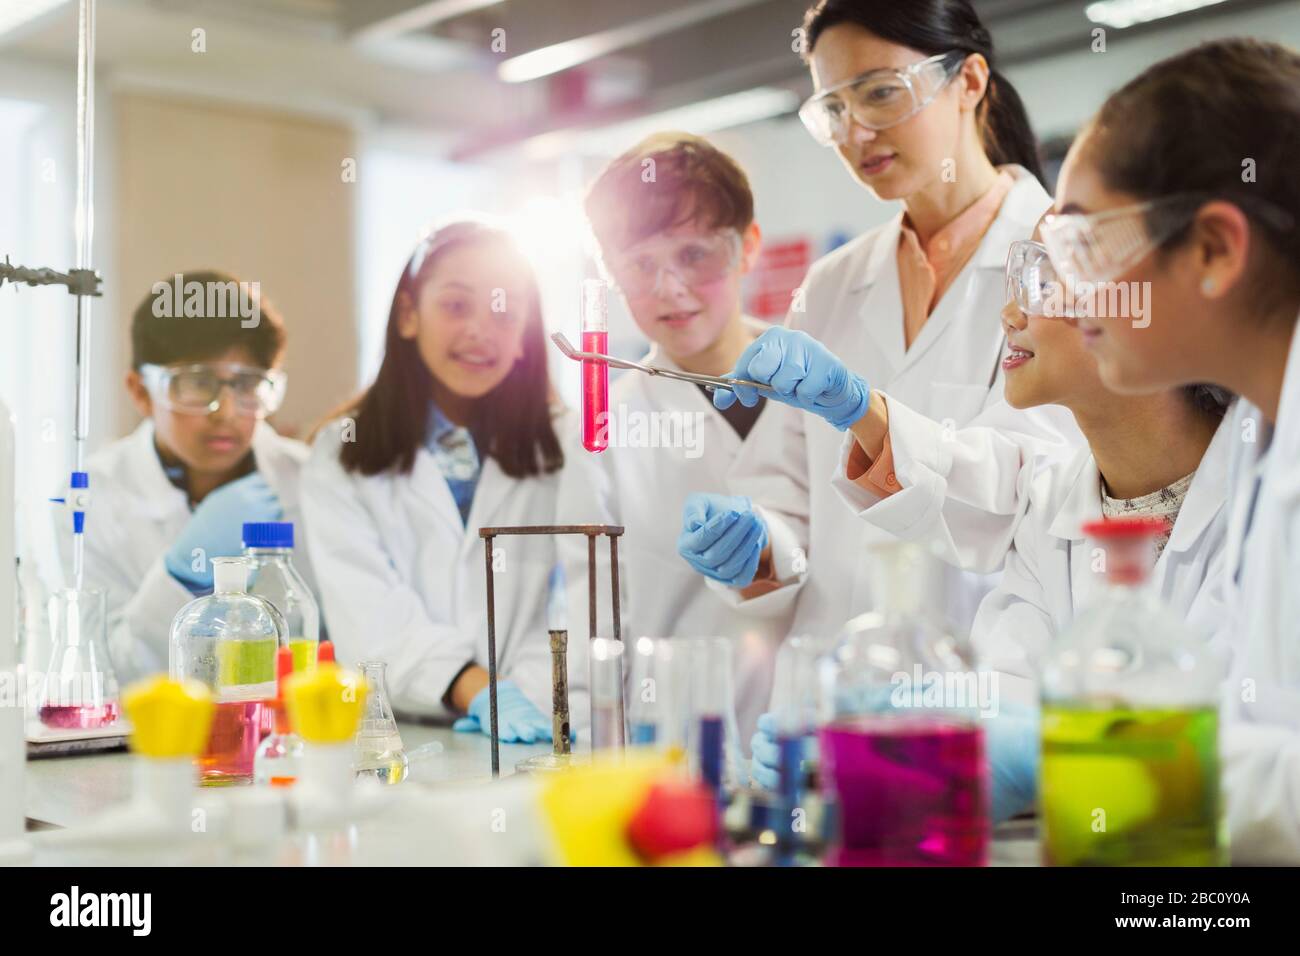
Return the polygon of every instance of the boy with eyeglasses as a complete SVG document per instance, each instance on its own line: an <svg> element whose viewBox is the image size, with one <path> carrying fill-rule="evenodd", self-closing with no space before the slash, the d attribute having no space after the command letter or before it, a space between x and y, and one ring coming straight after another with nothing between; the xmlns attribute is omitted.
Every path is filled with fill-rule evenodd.
<svg viewBox="0 0 1300 956"><path fill-rule="evenodd" d="M254 319L222 306L222 295L187 296L185 303L171 301L171 278L156 285L134 312L131 329L132 361L124 384L143 421L133 433L107 446L88 459L91 499L85 530L85 586L106 591L110 653L120 681L167 669L170 621L185 603L212 587L211 558L241 554L243 522L292 521L297 533L295 564L305 562L297 493L298 473L309 452L304 444L279 435L263 420L277 410L283 398L286 377L279 367L286 340L282 320L266 300L255 301ZM192 272L176 277L176 287L188 290L247 290L249 286L219 272ZM58 538L68 565L71 529Z"/></svg>
<svg viewBox="0 0 1300 956"><path fill-rule="evenodd" d="M703 387L629 372L611 385L607 451L592 455L573 435L567 446L559 500L560 523L603 522L626 527L620 546L622 633L626 636L731 637L740 749L745 749L758 714L767 708L775 653L789 623L778 614L764 620L743 616L708 591L704 580L677 557L677 536L688 493L721 486L764 407L716 409ZM655 133L611 162L591 185L584 204L606 274L651 345L647 363L698 373L726 375L745 348L767 325L742 313L741 282L759 258L760 236L747 177L735 161L703 139L681 132ZM588 624L586 539L561 538L570 632L584 639L569 644L584 647ZM608 636L612 622L607 591L598 591L599 635ZM607 581L608 560L601 548L599 582Z"/></svg>

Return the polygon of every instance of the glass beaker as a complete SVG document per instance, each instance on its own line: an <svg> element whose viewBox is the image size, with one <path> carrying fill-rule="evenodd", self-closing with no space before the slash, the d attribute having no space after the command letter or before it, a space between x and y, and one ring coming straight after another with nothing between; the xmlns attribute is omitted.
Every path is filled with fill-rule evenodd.
<svg viewBox="0 0 1300 956"><path fill-rule="evenodd" d="M107 649L105 595L103 591L91 589L59 589L50 596L49 613L53 648L44 677L37 711L40 721L48 728L63 730L96 729L113 724L119 718L119 690L117 680Z"/></svg>
<svg viewBox="0 0 1300 956"><path fill-rule="evenodd" d="M389 700L386 682L386 664L381 661L362 661L359 667L370 690L366 700L364 712L354 740L354 757L353 766L357 777L372 777L384 784L399 784L406 778L409 766L408 760Z"/></svg>
<svg viewBox="0 0 1300 956"><path fill-rule="evenodd" d="M665 747L672 745L673 705L672 701L673 681L672 674L673 642L667 639L642 636L634 642L629 673L627 710L630 746Z"/></svg>
<svg viewBox="0 0 1300 956"><path fill-rule="evenodd" d="M271 603L246 591L250 563L245 557L213 558L214 593L190 602L178 612L172 624L169 646L169 668L172 678L199 680L212 690L217 703L207 748L198 761L202 786L252 782L255 754L267 723L263 712L276 694L276 656L279 648L286 645L287 628L281 615Z"/></svg>
<svg viewBox="0 0 1300 956"><path fill-rule="evenodd" d="M948 689L964 694L973 674L959 654L956 641L936 622L924 604L933 558L916 544L889 541L872 548L878 610L858 616L845 626L831 655L822 663L818 745L818 774L825 798L834 803L839 832L829 862L839 865L981 865L986 861L989 836L989 791L983 732L974 715L978 701L948 697Z"/></svg>
<svg viewBox="0 0 1300 956"><path fill-rule="evenodd" d="M735 708L734 672L732 641L724 637L699 637L674 640L671 668L674 677L672 695L681 723L677 734L684 744L690 770L721 798L725 792L741 786L748 776L740 744Z"/></svg>
<svg viewBox="0 0 1300 956"><path fill-rule="evenodd" d="M1222 865L1220 774L1217 743L1219 687L1225 663L1158 600L1147 584L1155 558L1154 538L1168 529L1163 519L1117 519L1087 523L1083 529L1094 545L1094 570L1104 578L1099 595L1047 653L1042 674L1041 750L1041 811L1044 861L1053 865Z"/></svg>
<svg viewBox="0 0 1300 956"><path fill-rule="evenodd" d="M246 557L251 564L247 587L248 593L261 597L270 602L284 618L287 628L287 643L293 654L293 669L296 674L316 665L320 626L320 615L318 603L293 563L294 525L290 522L250 522L244 524L242 531Z"/></svg>

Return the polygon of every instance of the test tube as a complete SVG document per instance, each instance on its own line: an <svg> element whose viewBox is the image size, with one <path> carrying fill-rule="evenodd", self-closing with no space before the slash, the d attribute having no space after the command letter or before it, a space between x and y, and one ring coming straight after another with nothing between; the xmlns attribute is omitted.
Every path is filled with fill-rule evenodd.
<svg viewBox="0 0 1300 956"><path fill-rule="evenodd" d="M791 866L800 840L793 828L794 811L800 804L806 783L804 761L806 739L814 730L817 723L819 644L810 637L794 636L783 643L776 657L771 708L776 726L779 768L776 823L777 863Z"/></svg>
<svg viewBox="0 0 1300 956"><path fill-rule="evenodd" d="M672 659L672 644L666 639L657 639L643 636L636 641L630 664L628 715L630 744L634 746L649 746L666 743L671 704L670 698L672 681L669 672Z"/></svg>
<svg viewBox="0 0 1300 956"><path fill-rule="evenodd" d="M623 750L625 743L622 661L624 646L621 641L605 638L595 638L590 643L590 695L592 750Z"/></svg>
<svg viewBox="0 0 1300 956"><path fill-rule="evenodd" d="M583 394L582 408L583 416L583 446L590 452L602 452L608 447L608 365L602 362L582 361ZM607 284L601 279L587 279L582 282L581 347L583 351L608 354L607 308Z"/></svg>
<svg viewBox="0 0 1300 956"><path fill-rule="evenodd" d="M693 751L698 762L697 770L705 785L721 799L724 792L724 777L735 775L735 767L729 767L728 738L733 747L735 743L734 693L732 685L731 644L726 638L700 638L690 640L690 672L691 724L688 730Z"/></svg>

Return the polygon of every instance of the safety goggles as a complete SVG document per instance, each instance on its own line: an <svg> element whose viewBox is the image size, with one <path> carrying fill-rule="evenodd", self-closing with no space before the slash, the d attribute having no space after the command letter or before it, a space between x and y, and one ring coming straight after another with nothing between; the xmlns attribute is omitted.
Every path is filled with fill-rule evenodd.
<svg viewBox="0 0 1300 956"><path fill-rule="evenodd" d="M664 273L671 273L687 288L703 286L723 278L738 264L742 241L740 235L732 229L707 237L693 237L644 243L606 261L605 266L610 279L628 298L641 298L659 293Z"/></svg>
<svg viewBox="0 0 1300 956"><path fill-rule="evenodd" d="M1009 250L1005 273L1007 301L1014 301L1023 314L1035 316L1051 315L1057 317L1073 314L1064 299L1065 287L1060 281L1044 245L1030 240L1019 240L1012 243Z"/></svg>
<svg viewBox="0 0 1300 956"><path fill-rule="evenodd" d="M928 58L903 69L884 69L874 70L825 90L807 100L800 109L799 116L814 139L823 146L847 142L852 121L872 130L884 130L902 123L929 105L959 71L967 55L955 50Z"/></svg>
<svg viewBox="0 0 1300 956"><path fill-rule="evenodd" d="M217 363L180 366L141 365L140 372L153 400L168 409L185 414L210 414L219 410L222 390L229 388L237 410L243 414L267 417L279 409L284 397L287 381L283 371L231 363Z"/></svg>

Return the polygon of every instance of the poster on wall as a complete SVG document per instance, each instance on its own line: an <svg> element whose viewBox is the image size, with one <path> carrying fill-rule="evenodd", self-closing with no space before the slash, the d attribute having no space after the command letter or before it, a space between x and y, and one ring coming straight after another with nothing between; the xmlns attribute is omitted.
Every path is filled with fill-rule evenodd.
<svg viewBox="0 0 1300 956"><path fill-rule="evenodd" d="M794 291L803 280L813 260L813 242L808 236L801 236L766 241L760 253L759 260L747 278L744 293L744 306L746 314L769 321L781 321L789 310Z"/></svg>

